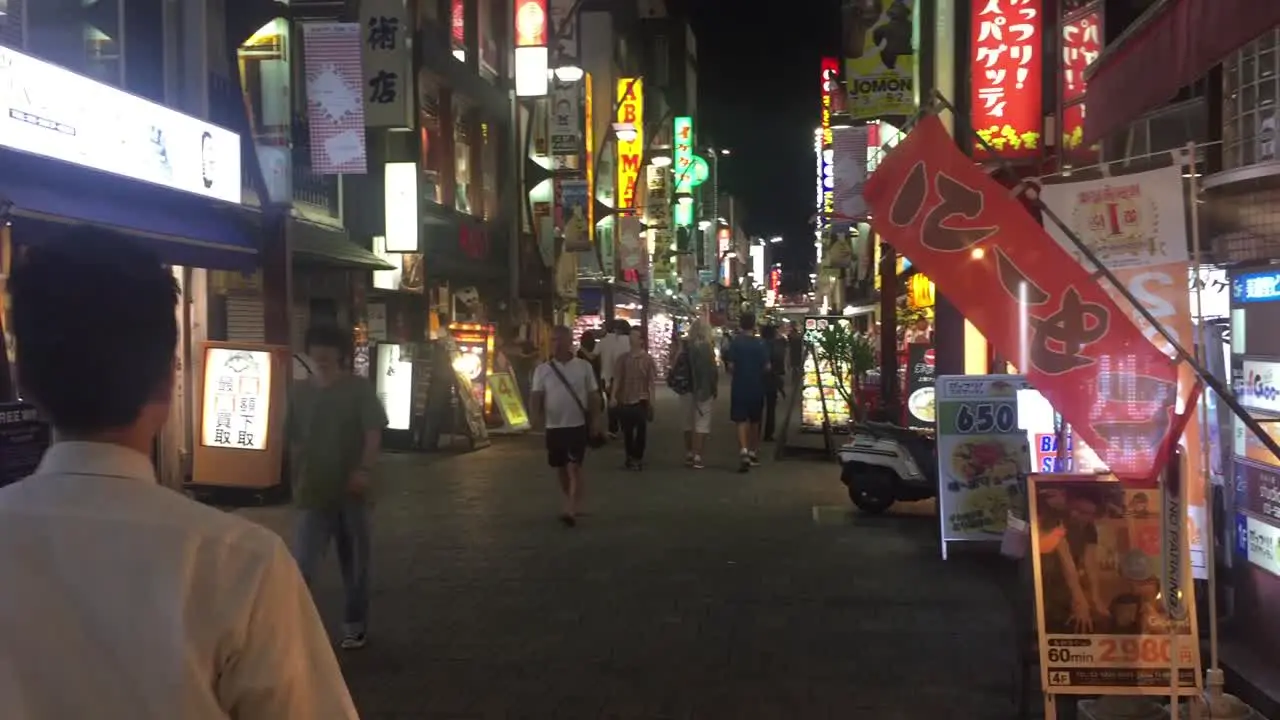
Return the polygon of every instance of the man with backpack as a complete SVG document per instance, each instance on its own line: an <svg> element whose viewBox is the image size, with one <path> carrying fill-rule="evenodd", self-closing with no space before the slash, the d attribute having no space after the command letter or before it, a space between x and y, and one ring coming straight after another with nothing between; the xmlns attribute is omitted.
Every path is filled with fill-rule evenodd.
<svg viewBox="0 0 1280 720"><path fill-rule="evenodd" d="M683 423L685 450L685 465L695 469L704 468L702 452L710 432L713 406L717 394L719 373L707 325L701 320L695 320L690 327L688 338L683 341L668 376L668 385L680 398Z"/></svg>

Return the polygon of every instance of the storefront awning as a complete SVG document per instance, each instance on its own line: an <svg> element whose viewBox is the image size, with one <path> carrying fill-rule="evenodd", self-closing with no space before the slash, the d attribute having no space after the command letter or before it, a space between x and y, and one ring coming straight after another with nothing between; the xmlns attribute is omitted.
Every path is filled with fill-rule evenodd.
<svg viewBox="0 0 1280 720"><path fill-rule="evenodd" d="M360 270L392 270L398 269L369 250L359 246L350 240L348 233L343 229L325 227L294 218L291 222L294 226L291 231L293 262L303 265L317 265Z"/></svg>
<svg viewBox="0 0 1280 720"><path fill-rule="evenodd" d="M175 265L244 271L257 266L259 229L254 214L242 207L14 151L0 150L0 203L8 207L14 226L14 241L34 245L61 232L67 225L93 225L116 231L152 248L163 262Z"/></svg>
<svg viewBox="0 0 1280 720"><path fill-rule="evenodd" d="M1172 100L1182 88L1201 78L1233 52L1266 31L1280 25L1280 2L1252 0L1158 0L1155 4L1102 53L1086 72L1088 105L1085 123L1085 143L1096 142L1122 129L1143 115Z"/></svg>

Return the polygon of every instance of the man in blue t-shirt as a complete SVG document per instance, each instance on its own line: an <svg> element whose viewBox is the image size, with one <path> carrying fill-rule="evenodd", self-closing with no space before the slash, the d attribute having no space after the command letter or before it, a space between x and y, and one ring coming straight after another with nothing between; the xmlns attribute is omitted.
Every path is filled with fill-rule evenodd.
<svg viewBox="0 0 1280 720"><path fill-rule="evenodd" d="M740 316L741 332L733 338L729 345L726 363L727 368L732 377L731 388L731 420L736 423L740 449L739 458L739 472L747 472L752 465L759 465L758 456L766 374L770 371L769 353L763 340L756 335L756 320L753 314L745 313Z"/></svg>

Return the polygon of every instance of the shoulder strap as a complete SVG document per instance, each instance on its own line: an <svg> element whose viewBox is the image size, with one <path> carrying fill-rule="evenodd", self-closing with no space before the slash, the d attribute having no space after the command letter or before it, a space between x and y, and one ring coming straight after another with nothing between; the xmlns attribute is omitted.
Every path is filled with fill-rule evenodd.
<svg viewBox="0 0 1280 720"><path fill-rule="evenodd" d="M547 360L547 364L567 390L579 408L585 422L589 419L586 407L583 402L578 396L576 391L560 369L554 359Z"/></svg>

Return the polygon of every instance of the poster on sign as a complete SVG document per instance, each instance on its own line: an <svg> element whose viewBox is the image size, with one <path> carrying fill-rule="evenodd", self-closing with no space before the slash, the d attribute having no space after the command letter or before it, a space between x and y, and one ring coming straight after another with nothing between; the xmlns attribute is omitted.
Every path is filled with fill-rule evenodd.
<svg viewBox="0 0 1280 720"><path fill-rule="evenodd" d="M1154 482L1187 416L1174 414L1178 373L1174 361L1159 351L1089 273L1047 235L1020 203L955 146L938 116L924 117L900 145L879 166L864 188L876 232L931 278L1002 356L1019 357L1025 345L1028 355L1027 377L1117 475ZM1030 320L1026 333L1017 319L1024 315Z"/></svg>
<svg viewBox="0 0 1280 720"><path fill-rule="evenodd" d="M976 133L1003 159L1026 159L1038 157L1042 148L1041 136L1043 122L1042 99L1043 48L1042 27L1042 0L978 0L972 4L970 44L972 55L970 60L972 125ZM975 138L973 148L976 157L984 158L991 153Z"/></svg>
<svg viewBox="0 0 1280 720"><path fill-rule="evenodd" d="M915 33L915 0L843 0L842 39L848 97L845 109L853 119L868 119L889 116L906 116L914 113L916 105L914 81L915 51L913 40Z"/></svg>
<svg viewBox="0 0 1280 720"><path fill-rule="evenodd" d="M206 343L201 354L200 376L202 385L198 395L198 441L194 451L193 484L264 488L278 484L285 443L283 428L286 386L292 354L288 349L273 346L230 343Z"/></svg>

